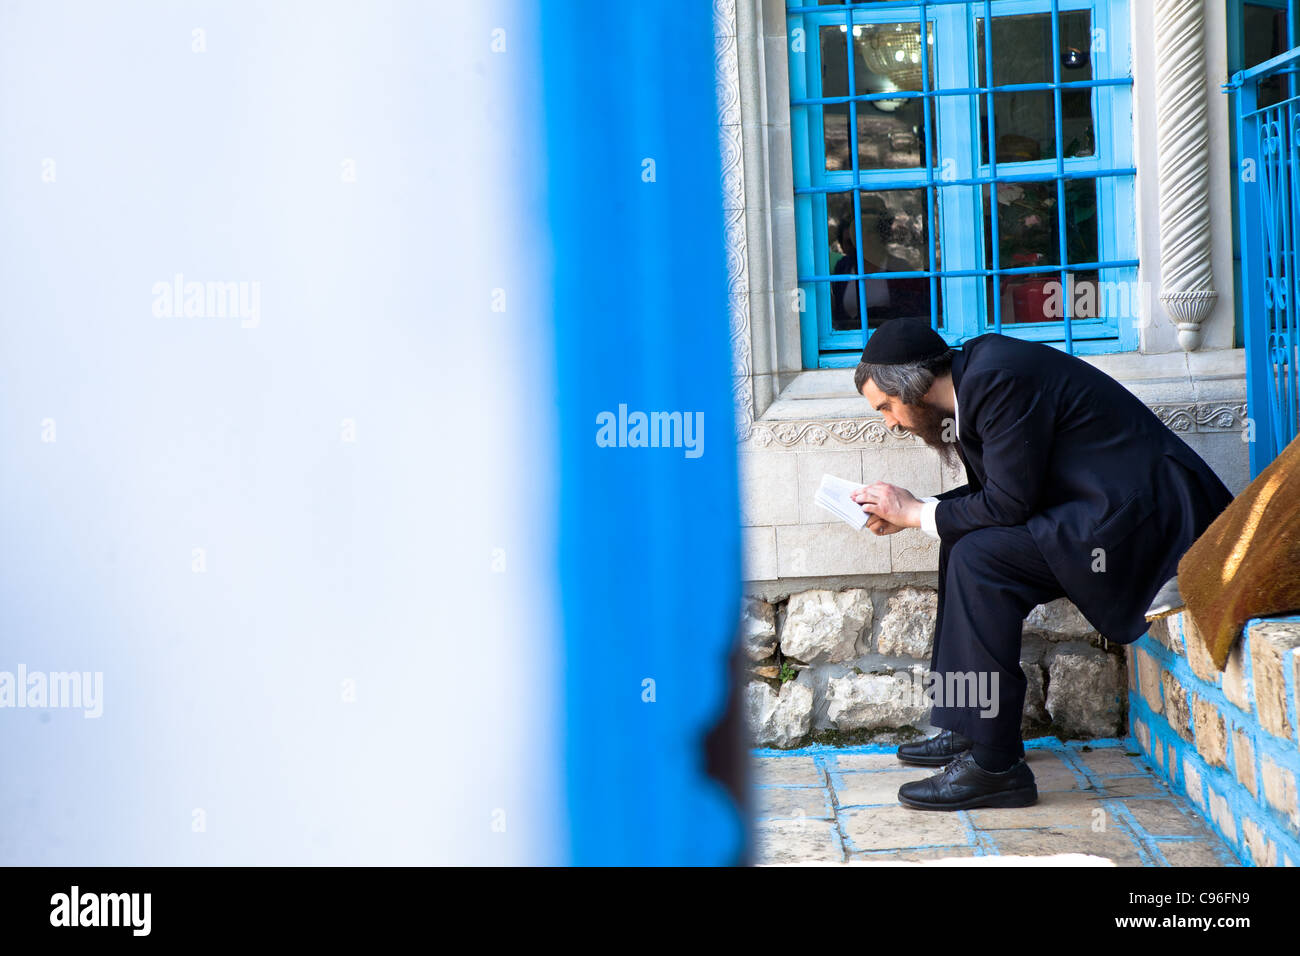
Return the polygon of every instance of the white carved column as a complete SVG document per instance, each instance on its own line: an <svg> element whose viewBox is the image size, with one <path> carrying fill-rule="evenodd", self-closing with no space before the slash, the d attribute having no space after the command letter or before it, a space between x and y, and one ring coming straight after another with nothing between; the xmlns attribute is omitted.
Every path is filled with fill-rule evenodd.
<svg viewBox="0 0 1300 956"><path fill-rule="evenodd" d="M1201 323L1217 299L1212 276L1209 225L1208 168L1209 156L1207 86L1203 0L1155 0L1156 93L1160 234L1162 288L1159 297L1177 328L1179 345L1186 351L1196 350L1201 342Z"/></svg>

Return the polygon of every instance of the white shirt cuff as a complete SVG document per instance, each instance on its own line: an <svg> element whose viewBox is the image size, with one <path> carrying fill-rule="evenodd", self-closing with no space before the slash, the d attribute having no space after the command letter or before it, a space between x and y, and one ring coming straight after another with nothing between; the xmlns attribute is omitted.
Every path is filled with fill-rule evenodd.
<svg viewBox="0 0 1300 956"><path fill-rule="evenodd" d="M935 515L939 498L932 496L927 496L919 499L924 502L920 518L920 527L923 532L937 540L940 536L936 528Z"/></svg>

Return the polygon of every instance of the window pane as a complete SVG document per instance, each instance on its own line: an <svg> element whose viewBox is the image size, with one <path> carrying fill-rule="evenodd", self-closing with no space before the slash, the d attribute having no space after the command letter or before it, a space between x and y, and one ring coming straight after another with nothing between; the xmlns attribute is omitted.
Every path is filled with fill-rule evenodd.
<svg viewBox="0 0 1300 956"><path fill-rule="evenodd" d="M1002 325L1033 323L1059 323L1064 321L1067 305L1072 323L1101 318L1115 320L1115 311L1126 306L1130 292L1128 283L1101 283L1097 271L1067 272L1066 283L1062 284L1059 272L1036 274L1002 276L995 286L1000 290ZM994 316L990 302L987 323L988 328L994 328Z"/></svg>
<svg viewBox="0 0 1300 956"><path fill-rule="evenodd" d="M1049 273L1040 274L1000 276L995 286L991 282L989 288L998 288L1001 301L1001 320L1002 326L1049 321L1061 321L1060 317L1053 319L1047 317L1053 310L1053 302L1059 300L1059 292L1053 301L1052 289L1060 286L1059 273ZM989 328L995 328L995 315L990 302L987 323Z"/></svg>
<svg viewBox="0 0 1300 956"><path fill-rule="evenodd" d="M1245 3L1243 10L1243 33L1245 53L1243 68L1249 68L1280 54L1287 49L1286 11ZM1262 107L1280 102L1283 98L1282 76L1275 76L1267 79L1261 86L1257 104Z"/></svg>
<svg viewBox="0 0 1300 956"><path fill-rule="evenodd" d="M1074 298L1075 308L1073 315L1083 318L1094 318L1107 321L1120 327L1147 320L1152 303L1145 299L1144 287L1137 281L1135 269L1103 269L1099 277L1097 272L1081 273L1075 276L1076 293Z"/></svg>
<svg viewBox="0 0 1300 956"><path fill-rule="evenodd" d="M827 97L848 96L848 88L846 27L824 26L820 29L821 79L821 95ZM849 122L850 108L848 103L826 104L822 107L825 156L825 170L851 169ZM855 68L865 68L860 64L855 63Z"/></svg>
<svg viewBox="0 0 1300 956"><path fill-rule="evenodd" d="M1067 262L1072 264L1099 262L1099 247L1097 225L1097 183L1092 179L1066 180L1064 184Z"/></svg>
<svg viewBox="0 0 1300 956"><path fill-rule="evenodd" d="M994 94L994 132L996 137L998 162L1020 162L1056 158L1055 105L1052 90L1036 91L1016 91ZM995 86L1049 82L1053 80L1051 14L994 17L992 34L993 70L992 82ZM1091 56L1091 16L1087 10L1060 13L1060 82L1074 82L1092 79ZM1061 91L1062 157L1095 155L1095 130L1091 108L1091 90ZM984 20L979 17L976 32L977 79L981 86L986 86ZM980 96L981 133L980 142L981 162L988 163L988 97Z"/></svg>
<svg viewBox="0 0 1300 956"><path fill-rule="evenodd" d="M1055 182L1014 182L997 184L998 214L998 269L1021 268L1039 265L1059 265L1057 192ZM989 269L995 267L990 240L993 233L992 212L989 205L990 185L982 188L985 225L985 254Z"/></svg>
<svg viewBox="0 0 1300 956"><path fill-rule="evenodd" d="M922 56L919 24L914 23L860 24L852 27L855 95L922 90ZM923 104L921 98L900 98L856 103L859 169L917 168L923 166L926 135ZM822 96L848 96L847 40L849 32L845 25L830 25L821 27ZM850 106L845 103L824 105L825 168L829 171L851 169ZM934 78L933 32L927 36L931 86ZM932 124L937 102L932 100Z"/></svg>
<svg viewBox="0 0 1300 956"><path fill-rule="evenodd" d="M1108 313L1114 306L1109 290L1101 283L1099 273L1095 271L1068 272L1064 295L1059 296L1057 301L1070 303L1070 315L1072 320L1094 320L1098 318L1116 318ZM1050 310L1055 313L1044 320L1059 321L1063 319L1063 304Z"/></svg>
<svg viewBox="0 0 1300 956"><path fill-rule="evenodd" d="M863 275L884 272L928 271L927 246L931 246L935 270L940 266L937 236L932 239L927 216L925 189L860 192L861 254L857 249L849 193L827 195L827 208L832 252L843 256L832 264L832 275L853 275L860 266ZM877 328L883 322L896 317L920 317L931 320L930 279L924 275L832 284L832 328L836 330L860 329L859 297L865 297L867 328Z"/></svg>
<svg viewBox="0 0 1300 956"><path fill-rule="evenodd" d="M999 298L1002 325L1045 321L1046 284L1055 280L1059 287L1059 272L1051 268L1059 264L1057 199L1055 182L996 183L999 240L997 269L1015 269L1043 266L1043 274L996 275L989 277L986 290L987 298L986 324L991 328L995 325L994 294ZM993 186L981 187L984 214L985 260L988 268L994 268L991 240L993 233L992 213L989 200Z"/></svg>
<svg viewBox="0 0 1300 956"><path fill-rule="evenodd" d="M851 213L852 206L851 193L833 193L826 196L831 275L857 275L858 263L855 249L854 222ZM835 332L861 328L860 312L857 306L858 289L849 287L857 283L832 282L829 289L831 296L831 327Z"/></svg>
<svg viewBox="0 0 1300 956"><path fill-rule="evenodd" d="M1039 182L1007 182L997 184L998 206L999 268L1018 268L1039 265L1060 265L1058 195L1055 181ZM1066 248L1066 262L1071 265L1100 261L1097 225L1097 187L1094 178L1064 181ZM985 224L985 255L989 268L994 267L990 242L992 231L992 216L988 200L990 187L982 187Z"/></svg>

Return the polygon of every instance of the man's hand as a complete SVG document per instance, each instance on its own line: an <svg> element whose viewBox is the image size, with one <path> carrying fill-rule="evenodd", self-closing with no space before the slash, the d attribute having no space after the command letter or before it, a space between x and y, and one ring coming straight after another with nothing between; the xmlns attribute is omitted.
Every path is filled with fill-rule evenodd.
<svg viewBox="0 0 1300 956"><path fill-rule="evenodd" d="M885 482L875 482L860 489L851 495L852 499L862 506L864 512L869 514L868 527L877 534L889 534L906 527L920 527L922 502L905 489Z"/></svg>
<svg viewBox="0 0 1300 956"><path fill-rule="evenodd" d="M902 526L892 524L884 519L877 516L872 515L868 520L866 527L878 536L881 535L892 534L897 532L903 530Z"/></svg>

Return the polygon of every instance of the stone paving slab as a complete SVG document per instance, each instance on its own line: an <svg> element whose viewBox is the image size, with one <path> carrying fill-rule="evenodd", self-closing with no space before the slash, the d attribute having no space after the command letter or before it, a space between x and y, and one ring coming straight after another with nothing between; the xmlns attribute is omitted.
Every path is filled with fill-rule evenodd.
<svg viewBox="0 0 1300 956"><path fill-rule="evenodd" d="M754 783L759 786L823 786L825 782L824 772L812 757L789 756L776 760L760 760L755 767Z"/></svg>
<svg viewBox="0 0 1300 956"><path fill-rule="evenodd" d="M842 862L844 858L842 842L834 821L802 820L757 821L755 834L758 844L764 848L763 863Z"/></svg>
<svg viewBox="0 0 1300 956"><path fill-rule="evenodd" d="M831 820L835 816L829 792L822 787L765 787L757 789L755 807L760 819L774 820L811 818Z"/></svg>
<svg viewBox="0 0 1300 956"><path fill-rule="evenodd" d="M839 748L816 746L797 751L753 750L756 863L767 864L942 865L1003 865L1240 866L1231 849L1208 828L1197 810L1153 773L1131 741L1062 742L1052 737L1026 741L1027 757L1041 794L1038 803L1028 808L942 812L913 810L897 803L898 786L942 770L907 766L897 760L892 745Z"/></svg>
<svg viewBox="0 0 1300 956"><path fill-rule="evenodd" d="M1141 827L1154 836L1185 836L1194 837L1200 835L1206 824L1189 808L1185 809L1173 800L1150 799L1152 800L1130 801L1127 805L1129 811Z"/></svg>
<svg viewBox="0 0 1300 956"><path fill-rule="evenodd" d="M1040 792L1038 802L1033 806L1014 809L1000 809L986 808L967 811L972 825L981 830L1005 830L1026 828L1081 827L1087 828L1095 825L1105 828L1107 809L1105 799L1095 790L1072 789Z"/></svg>
<svg viewBox="0 0 1300 956"><path fill-rule="evenodd" d="M999 832L996 841L998 853L1020 856L1031 856L1078 853L1104 858L1119 866L1155 865L1149 857L1145 857L1131 835L1115 830L1098 833L1085 828L1016 829Z"/></svg>
<svg viewBox="0 0 1300 956"><path fill-rule="evenodd" d="M943 846L971 845L971 840L965 821L950 813L929 813L896 805L891 807L864 808L845 810L839 815L846 851L893 849L910 849Z"/></svg>
<svg viewBox="0 0 1300 956"><path fill-rule="evenodd" d="M890 862L927 862L948 859L970 858L976 855L976 848L968 846L952 846L923 849L893 850L869 852L855 852L850 854L850 861L880 864Z"/></svg>
<svg viewBox="0 0 1300 956"><path fill-rule="evenodd" d="M904 783L928 778L933 772L925 768L901 768L894 770L883 770L868 772L830 773L832 788L839 807L897 805L897 789Z"/></svg>

